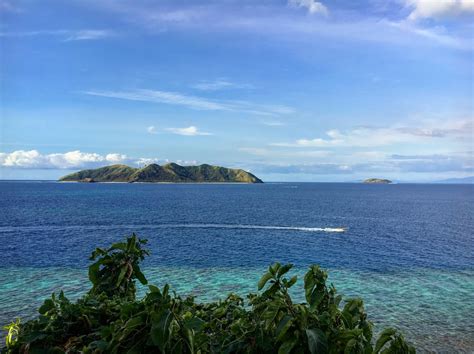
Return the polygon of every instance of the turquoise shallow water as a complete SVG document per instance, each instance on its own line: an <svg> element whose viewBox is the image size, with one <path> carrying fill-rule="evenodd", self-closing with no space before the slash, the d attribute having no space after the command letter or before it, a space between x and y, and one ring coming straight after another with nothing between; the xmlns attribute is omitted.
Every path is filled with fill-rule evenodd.
<svg viewBox="0 0 474 354"><path fill-rule="evenodd" d="M133 232L149 239L151 254L143 264L150 282L161 286L168 281L180 294L193 294L203 301L213 300L232 291L242 295L255 290L257 280L271 262L294 263L299 275L311 264L318 264L327 269L337 288L347 296L364 297L369 315L379 328L393 326L400 328L420 351L453 352L474 352L473 304L474 280L474 185L382 185L307 183L290 183L246 185L63 184L50 183L0 182L0 324L18 317L31 318L42 301L54 291L64 290L69 297L78 298L88 287L86 273L90 253L96 246L106 246ZM332 232L344 227L346 232Z"/></svg>
<svg viewBox="0 0 474 354"><path fill-rule="evenodd" d="M402 330L410 341L414 343L419 351L432 351L435 347L437 352L471 352L474 347L474 323L465 319L474 313L474 303L471 298L474 291L474 271L452 272L440 270L419 269L403 272L378 273L374 272L359 272L337 269L331 269L330 280L346 298L359 296L363 298L370 318L376 324L375 331L388 326L393 326ZM35 269L21 268L8 268L1 271L0 280L1 287L0 304L4 316L13 318L21 312L27 319L35 315L35 309L54 291L64 290L67 296L72 299L80 297L87 289L88 283L86 271L78 269L50 268ZM179 295L194 294L200 302L221 299L223 294L234 292L243 296L256 290L256 283L265 268L206 268L196 269L188 267L152 267L144 270L150 283L162 286L168 282ZM293 295L296 300L303 301L302 277L304 269L295 269L294 273L299 275L299 281ZM146 287L140 287L139 292L140 297L146 292Z"/></svg>

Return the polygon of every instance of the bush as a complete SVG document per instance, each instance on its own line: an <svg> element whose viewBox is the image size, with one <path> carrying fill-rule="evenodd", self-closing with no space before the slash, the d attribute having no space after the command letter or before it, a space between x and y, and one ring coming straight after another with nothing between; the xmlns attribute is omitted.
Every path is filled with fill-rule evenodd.
<svg viewBox="0 0 474 354"><path fill-rule="evenodd" d="M367 320L362 299L349 299L341 309L341 297L333 286L326 285L327 273L313 264L304 277L305 303L294 303L288 291L297 281L297 277L286 276L293 266L276 263L270 266L258 283L259 293L247 295L247 301L232 293L225 300L209 303L197 303L193 297L180 298L165 285L162 289L149 284L149 291L143 299L135 299L136 279L146 286L147 280L140 270L139 263L148 253L143 247L147 240L140 240L133 234L126 242L118 243L107 249L97 249L92 253L91 260L95 261L89 268L89 277L92 284L91 290L74 304L62 292L47 299L39 309L39 318L20 325L19 320L5 327L8 331L4 353L146 353L150 352L165 353L402 353L414 353L415 349L406 343L402 335L393 329L384 330L377 340L373 340L372 323Z"/></svg>

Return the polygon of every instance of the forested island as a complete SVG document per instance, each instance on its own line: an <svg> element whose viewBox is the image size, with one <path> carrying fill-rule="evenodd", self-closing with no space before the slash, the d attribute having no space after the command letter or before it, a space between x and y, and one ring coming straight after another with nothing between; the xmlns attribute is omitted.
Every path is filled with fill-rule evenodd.
<svg viewBox="0 0 474 354"><path fill-rule="evenodd" d="M363 183L370 184L391 184L392 182L391 180L378 178L371 178L364 180Z"/></svg>
<svg viewBox="0 0 474 354"><path fill-rule="evenodd" d="M125 182L132 183L137 182L160 183L262 183L264 182L254 175L241 169L233 169L205 164L194 166L182 166L175 163L169 163L161 166L157 164L150 164L142 168L136 168L123 165L114 165L93 169L84 170L70 174L60 178L60 181L67 182Z"/></svg>

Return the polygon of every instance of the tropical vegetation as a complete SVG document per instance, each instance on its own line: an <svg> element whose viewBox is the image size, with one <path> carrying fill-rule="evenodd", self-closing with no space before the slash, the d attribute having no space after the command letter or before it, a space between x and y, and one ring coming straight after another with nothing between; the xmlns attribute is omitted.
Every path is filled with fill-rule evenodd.
<svg viewBox="0 0 474 354"><path fill-rule="evenodd" d="M290 276L291 264L282 265L277 263L270 266L258 283L258 292L248 295L245 299L237 294L230 294L225 299L208 303L198 303L194 297L180 297L165 284L162 288L147 284L147 280L140 268L140 263L148 254L146 242L133 235L124 242L117 243L106 249L97 248L91 255L92 263L89 268L90 290L76 302L69 300L63 292L54 295L44 301L37 318L22 324L18 319L5 327L7 334L2 353L224 353L415 353L414 349L398 331L389 328L382 331L376 339L373 334L373 325L368 319L361 299L350 299L343 301L333 285L327 285L327 273L318 266L312 265L304 277L304 287L305 303L294 302L289 290L297 283L297 276ZM149 292L142 298L136 299L136 281L148 286Z"/></svg>

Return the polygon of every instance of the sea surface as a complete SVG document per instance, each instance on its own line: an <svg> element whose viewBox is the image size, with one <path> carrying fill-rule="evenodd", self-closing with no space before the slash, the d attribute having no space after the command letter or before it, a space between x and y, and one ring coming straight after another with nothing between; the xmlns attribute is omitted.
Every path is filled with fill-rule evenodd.
<svg viewBox="0 0 474 354"><path fill-rule="evenodd" d="M168 282L179 294L194 294L201 301L215 300L230 292L244 294L257 291L256 283L268 265L275 261L294 263L294 274L302 274L310 264L319 264L329 271L331 281L346 298L360 296L364 299L369 316L379 330L387 325L400 328L419 351L452 352L474 352L474 185L433 185L411 184L377 185L330 183L273 183L246 185L214 184L95 184L2 181L0 188L0 325L19 317L26 320L35 316L37 307L52 293L63 289L68 297L76 299L88 289L87 268L91 251L98 246L106 246L134 232L150 241L151 256L142 264L149 282L161 286Z"/></svg>

